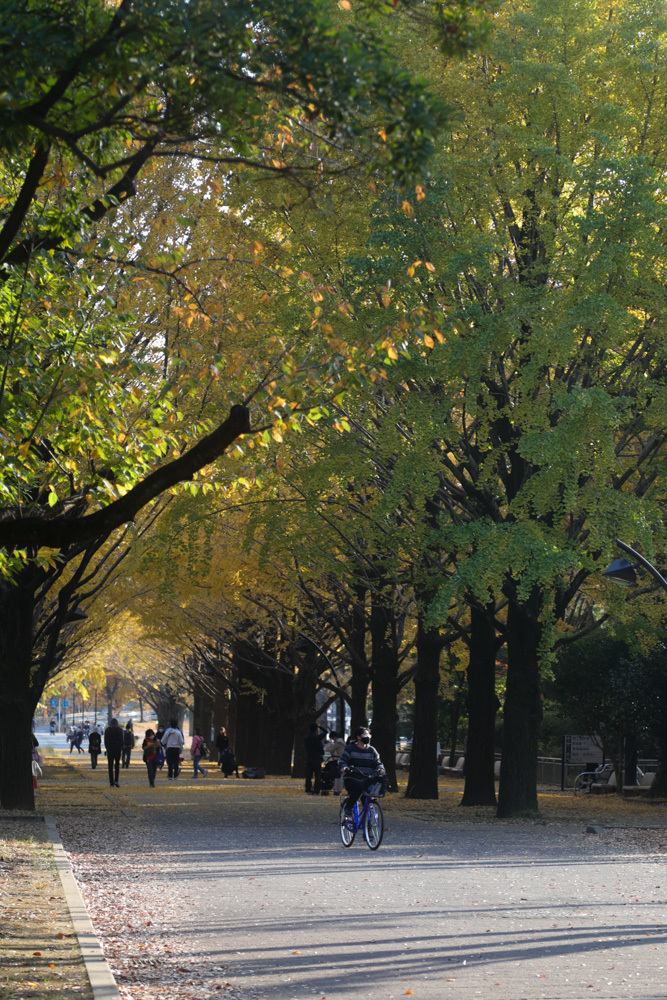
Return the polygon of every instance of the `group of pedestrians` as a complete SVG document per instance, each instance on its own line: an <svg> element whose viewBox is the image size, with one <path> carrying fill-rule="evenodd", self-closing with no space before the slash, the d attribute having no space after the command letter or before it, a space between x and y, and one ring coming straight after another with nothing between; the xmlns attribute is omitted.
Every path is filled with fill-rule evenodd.
<svg viewBox="0 0 667 1000"><path fill-rule="evenodd" d="M90 740L91 735L96 733L101 737L104 731L100 722L92 726L87 720L80 725L72 725L67 734L66 738L70 745L70 754L76 748L79 753L85 753L83 746L84 739ZM55 720L51 720L50 727L51 734L55 733L56 725Z"/></svg>
<svg viewBox="0 0 667 1000"><path fill-rule="evenodd" d="M142 745L142 757L147 769L149 786L154 788L157 774L166 762L169 782L177 780L182 770L184 737L176 719L172 718L166 730L147 728ZM120 766L129 767L131 751L135 744L135 738L129 722L124 731L114 718L104 733L104 744L107 755L110 787L119 787L119 776ZM193 764L193 777L206 777L207 773L200 763L208 756L209 752L200 728L195 728L190 747L190 754ZM225 775L235 772L238 778L238 770L225 729L221 727L216 742L219 765ZM101 748L99 744L91 754L91 766L95 769Z"/></svg>

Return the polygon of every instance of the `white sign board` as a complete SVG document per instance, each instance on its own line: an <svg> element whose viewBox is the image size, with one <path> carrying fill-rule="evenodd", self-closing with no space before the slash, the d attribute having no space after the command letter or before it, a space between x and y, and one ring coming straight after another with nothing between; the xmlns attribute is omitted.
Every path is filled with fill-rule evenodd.
<svg viewBox="0 0 667 1000"><path fill-rule="evenodd" d="M565 763L579 763L583 764L594 763L598 764L603 762L603 753L590 736L580 735L570 735L564 737L564 757Z"/></svg>

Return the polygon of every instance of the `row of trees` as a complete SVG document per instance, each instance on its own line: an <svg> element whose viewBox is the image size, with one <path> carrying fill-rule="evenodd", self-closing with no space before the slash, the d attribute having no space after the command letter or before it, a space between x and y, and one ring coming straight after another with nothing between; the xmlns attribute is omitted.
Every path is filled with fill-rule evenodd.
<svg viewBox="0 0 667 1000"><path fill-rule="evenodd" d="M372 692L374 738L385 759L393 760L397 698L408 682L415 686L415 729L408 795L437 796L434 761L442 655L468 666L469 756L464 803L494 803L493 738L497 709L496 656L504 644L507 658L499 816L535 810L541 683L555 649L623 612L622 598L601 590L597 579L619 533L653 556L661 550L665 430L664 265L665 76L662 11L657 4L526 1L500 7L487 53L451 60L442 39L470 37L458 21L421 20L421 5L400 4L391 12L392 44L428 78L431 94L450 103L450 117L430 113L427 92L403 73L392 77L374 46L385 15L376 10L351 69L359 86L330 77L332 64L319 48L298 79L286 71L279 42L259 46L276 64L243 81L264 110L230 174L219 146L215 113L193 118L208 133L167 146L173 154L105 229L104 244L62 251L75 276L95 261L95 304L94 342L73 329L48 371L48 393L35 396L37 431L10 439L15 459L33 463L14 507L6 506L8 567L15 575L2 598L32 608L28 574L54 572L93 543L103 550L113 524L138 512L137 504L185 479L188 491L172 499L123 564L123 600L153 630L167 599L181 609L169 641L234 685L242 662L249 666L248 695L268 691L266 676L287 677L295 703L312 713L316 685L350 701L354 723L364 718ZM276 37L295 54L321 16L340 48L358 27L355 12L327 15L324 7L288 27L276 11ZM227 398L245 401L206 450L186 449ZM404 180L426 150L427 121L433 149L429 169L399 189L387 176ZM21 639L6 640L3 662L15 663L31 634L24 612ZM249 163L296 180L279 186L258 183ZM197 472L219 447L234 446L226 468ZM62 278L53 300L80 308L80 294ZM323 95L364 94L335 111L314 99ZM385 169L370 176L357 168L370 155ZM253 406L258 434L239 440ZM651 596L641 596L648 620L659 617ZM69 440L56 439L57 413L64 418ZM34 299L35 325L52 300ZM83 360L72 366L73 343L82 343ZM34 545L23 570L22 542ZM84 240L91 230L78 202ZM83 414L95 430L79 433Z"/></svg>
<svg viewBox="0 0 667 1000"><path fill-rule="evenodd" d="M279 350L262 323L205 308L213 285L223 292L231 285L216 265L233 260L234 221L223 208L248 177L274 180L308 198L349 173L369 170L400 183L420 170L430 150L429 129L444 113L423 86L388 58L385 41L394 7L369 1L358 25L329 0L264 4L253 18L239 1L182 3L123 0L114 7L100 1L75 8L58 0L43 0L26 8L3 4L0 206L0 415L0 563L0 697L9 721L0 740L0 794L4 807L31 806L28 745L33 709L50 674L59 667L56 648L76 604L87 596L80 564L89 562L115 532L166 491L196 476L250 429L249 401L265 399L264 380L279 364L295 370L307 346L303 334ZM485 32L484 3L459 2L434 22L448 48L465 48ZM48 654L34 654L34 622L44 589L57 584ZM217 245L202 246L202 256L189 257L191 234L202 218L189 210L209 207L216 213ZM239 272L257 262L259 242L241 240L250 251ZM127 212L139 189L145 196L142 213ZM168 210L175 201L185 208L176 218ZM309 365L326 382L326 366ZM273 278L285 281L293 272L287 268ZM401 8L422 8L408 0Z"/></svg>

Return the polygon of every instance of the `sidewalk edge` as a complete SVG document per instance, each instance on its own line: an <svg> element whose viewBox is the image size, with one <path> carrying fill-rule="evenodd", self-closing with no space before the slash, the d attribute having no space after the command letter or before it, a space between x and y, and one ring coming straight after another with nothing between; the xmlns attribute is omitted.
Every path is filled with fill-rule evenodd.
<svg viewBox="0 0 667 1000"><path fill-rule="evenodd" d="M121 1000L120 993L112 973L106 961L100 942L94 931L92 924L63 846L59 836L54 818L48 814L44 819L46 828L52 844L55 862L61 881L74 928L95 1000Z"/></svg>

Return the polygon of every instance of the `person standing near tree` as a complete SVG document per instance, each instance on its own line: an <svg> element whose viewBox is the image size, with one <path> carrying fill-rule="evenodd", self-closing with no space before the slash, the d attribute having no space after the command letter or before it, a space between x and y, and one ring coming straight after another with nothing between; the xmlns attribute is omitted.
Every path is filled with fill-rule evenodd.
<svg viewBox="0 0 667 1000"><path fill-rule="evenodd" d="M132 722L128 721L123 732L122 766L124 768L129 768L131 752L135 745L135 739L132 728Z"/></svg>
<svg viewBox="0 0 667 1000"><path fill-rule="evenodd" d="M123 749L124 741L123 731L119 724L117 719L113 718L110 725L105 729L104 736L104 743L107 755L108 762L109 782L111 787L119 787L119 774L121 754Z"/></svg>
<svg viewBox="0 0 667 1000"><path fill-rule="evenodd" d="M320 795L321 767L324 754L323 744L327 731L316 723L311 723L309 734L304 738L307 760L307 765L305 783L305 792L309 794Z"/></svg>
<svg viewBox="0 0 667 1000"><path fill-rule="evenodd" d="M226 733L225 727L221 726L218 734L216 737L215 744L218 756L218 767L222 767L222 757L224 752L229 749L229 739Z"/></svg>
<svg viewBox="0 0 667 1000"><path fill-rule="evenodd" d="M177 720L172 718L167 729L165 731L161 741L165 751L168 770L168 779L177 779L180 771L180 757L184 742L184 738L178 726Z"/></svg>
<svg viewBox="0 0 667 1000"><path fill-rule="evenodd" d="M91 768L96 770L97 764L97 758L101 751L101 737L97 729L92 729L89 735L89 752L91 760Z"/></svg>

